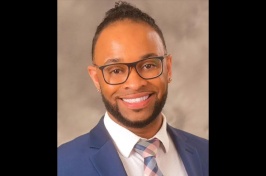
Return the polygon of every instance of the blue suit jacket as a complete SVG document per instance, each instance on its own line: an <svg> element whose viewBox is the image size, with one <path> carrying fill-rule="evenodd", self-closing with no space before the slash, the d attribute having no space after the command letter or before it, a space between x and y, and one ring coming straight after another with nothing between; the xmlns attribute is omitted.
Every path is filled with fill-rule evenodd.
<svg viewBox="0 0 266 176"><path fill-rule="evenodd" d="M58 176L125 176L127 175L125 170L114 145L109 134L106 129L103 122L103 117L100 121L89 133L83 135L79 137L58 147L58 154L57 167ZM208 176L208 140L204 139L183 131L174 128L167 124L167 130L171 137L174 143L177 150L181 157L187 172L189 176Z"/></svg>

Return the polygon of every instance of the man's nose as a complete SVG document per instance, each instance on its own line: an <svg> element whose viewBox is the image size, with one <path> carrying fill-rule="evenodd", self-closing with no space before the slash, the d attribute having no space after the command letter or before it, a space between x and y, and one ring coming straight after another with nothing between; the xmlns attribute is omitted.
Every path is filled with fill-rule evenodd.
<svg viewBox="0 0 266 176"><path fill-rule="evenodd" d="M125 88L129 89L129 88L134 90L138 90L139 88L144 86L147 85L147 80L146 80L141 77L140 76L137 72L136 67L135 69L134 67L129 70L129 75L127 80L124 84L125 86Z"/></svg>

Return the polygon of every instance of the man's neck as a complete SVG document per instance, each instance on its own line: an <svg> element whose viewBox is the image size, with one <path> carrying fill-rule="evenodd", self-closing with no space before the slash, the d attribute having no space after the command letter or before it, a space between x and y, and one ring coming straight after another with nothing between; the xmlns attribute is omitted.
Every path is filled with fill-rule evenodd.
<svg viewBox="0 0 266 176"><path fill-rule="evenodd" d="M163 123L163 117L161 113L160 113L156 119L146 126L142 128L135 128L126 126L120 122L109 113L108 114L112 120L121 126L127 129L138 136L142 138L144 138L148 139L153 137L160 129Z"/></svg>

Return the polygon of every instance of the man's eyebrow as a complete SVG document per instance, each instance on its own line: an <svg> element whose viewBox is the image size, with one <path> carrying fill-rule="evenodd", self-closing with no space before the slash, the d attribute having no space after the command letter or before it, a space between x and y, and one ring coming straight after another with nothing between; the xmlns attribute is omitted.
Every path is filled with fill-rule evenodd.
<svg viewBox="0 0 266 176"><path fill-rule="evenodd" d="M111 59L107 59L104 63L104 65L106 65L116 63L122 62L124 60L121 58L109 58ZM153 53L149 53L147 54L146 54L140 57L140 60L148 58L154 56L159 56L157 54Z"/></svg>
<svg viewBox="0 0 266 176"><path fill-rule="evenodd" d="M142 56L141 55L141 59L145 59L153 56L159 56L157 54L153 53L150 53L146 54Z"/></svg>
<svg viewBox="0 0 266 176"><path fill-rule="evenodd" d="M122 59L120 58L110 58L112 59L107 59L104 63L104 65L106 65L114 63L121 62Z"/></svg>

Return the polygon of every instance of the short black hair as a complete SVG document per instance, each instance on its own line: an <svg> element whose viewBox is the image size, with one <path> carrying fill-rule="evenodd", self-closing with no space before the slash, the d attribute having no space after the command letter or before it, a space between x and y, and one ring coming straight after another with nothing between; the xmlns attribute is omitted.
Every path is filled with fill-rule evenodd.
<svg viewBox="0 0 266 176"><path fill-rule="evenodd" d="M164 38L161 30L155 22L155 20L150 16L146 13L143 12L139 9L126 2L122 1L119 1L115 3L115 7L107 11L103 20L98 26L93 39L92 44L92 52L91 50L92 56L92 61L94 58L94 52L96 43L100 34L108 25L117 21L121 21L125 19L129 19L133 21L139 22L143 22L149 25L157 32L161 39L165 50L166 52L166 46Z"/></svg>

